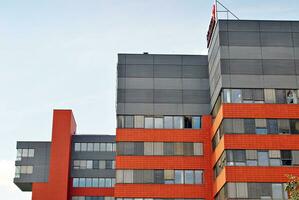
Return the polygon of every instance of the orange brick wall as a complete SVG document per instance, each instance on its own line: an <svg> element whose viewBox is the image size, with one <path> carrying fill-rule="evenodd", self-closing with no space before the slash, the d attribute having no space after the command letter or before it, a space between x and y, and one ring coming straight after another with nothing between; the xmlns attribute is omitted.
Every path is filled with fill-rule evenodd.
<svg viewBox="0 0 299 200"><path fill-rule="evenodd" d="M145 184L116 184L115 189L115 197L126 197L155 198L199 198L212 199L212 193L211 189L212 185L211 156L211 144L210 140L211 120L211 116L203 116L202 121L202 128L198 130L190 129L117 129L116 134L116 142L125 141L141 141L164 142L202 142L204 146L204 156L116 156L116 168L119 169L204 169L204 184L200 185L185 185Z"/></svg>
<svg viewBox="0 0 299 200"><path fill-rule="evenodd" d="M220 141L214 152L212 154L212 165L213 167L225 149L262 149L295 150L299 150L299 135L276 135L272 134L266 135L244 134L225 134ZM287 104L223 104L220 109L215 119L211 129L211 138L214 136L221 122L225 118L276 118L295 119L299 119L299 105ZM226 182L284 182L287 180L285 174L293 174L299 176L299 167L236 167L228 166L230 167L225 167L217 178L213 183L213 193L214 197Z"/></svg>

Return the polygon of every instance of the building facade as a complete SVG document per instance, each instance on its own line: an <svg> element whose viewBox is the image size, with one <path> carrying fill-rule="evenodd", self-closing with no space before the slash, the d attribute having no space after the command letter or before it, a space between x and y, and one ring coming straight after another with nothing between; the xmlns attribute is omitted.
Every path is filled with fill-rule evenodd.
<svg viewBox="0 0 299 200"><path fill-rule="evenodd" d="M139 200L166 199L208 200L243 199L288 199L284 186L288 173L299 177L299 22L295 21L229 20L218 20L209 35L208 56L200 55L136 54L119 54L117 68L117 97L116 112L117 122L116 135L76 135L76 124L71 110L55 110L53 119L52 142L17 142L16 176L13 182L23 191L32 191L32 199L82 200L97 199Z"/></svg>

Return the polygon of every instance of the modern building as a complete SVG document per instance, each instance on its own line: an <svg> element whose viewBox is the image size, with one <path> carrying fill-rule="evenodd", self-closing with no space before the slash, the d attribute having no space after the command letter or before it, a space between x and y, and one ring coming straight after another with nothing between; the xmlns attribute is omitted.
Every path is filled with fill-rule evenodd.
<svg viewBox="0 0 299 200"><path fill-rule="evenodd" d="M32 191L32 200L64 200L68 199L77 200L113 199L122 200L184 199L189 200L263 199L286 200L288 196L284 189L287 174L299 175L299 21L228 20L219 20L212 23L208 37L208 56L202 55L118 54L117 77L117 127L115 136L103 135L76 135L76 124L71 110L55 110L53 119L52 142L17 142L18 154L16 164L16 176L13 182L23 191Z"/></svg>

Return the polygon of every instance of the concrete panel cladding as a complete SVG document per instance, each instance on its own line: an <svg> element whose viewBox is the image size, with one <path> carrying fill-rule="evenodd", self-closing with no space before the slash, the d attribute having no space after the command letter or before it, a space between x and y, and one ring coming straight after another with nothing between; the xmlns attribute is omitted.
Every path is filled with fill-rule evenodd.
<svg viewBox="0 0 299 200"><path fill-rule="evenodd" d="M118 54L118 80L117 103L117 114L122 115L124 114L129 115L139 114L160 115L162 109L164 114L174 114L173 107L177 108L175 114L178 115L200 115L209 114L210 110L210 105L208 66L207 56L193 55L168 55L146 54ZM188 109L192 107L197 110Z"/></svg>
<svg viewBox="0 0 299 200"><path fill-rule="evenodd" d="M220 93L221 88L236 88L240 87L245 88L295 88L299 86L296 80L297 71L296 64L298 48L298 22L284 21L245 20L219 20L213 34L212 41L209 50L209 75L211 95L211 106L215 104L216 100ZM258 82L254 81L249 81L244 82L244 77L253 80L258 80ZM282 80L285 84L279 84ZM289 79L292 81L284 81Z"/></svg>

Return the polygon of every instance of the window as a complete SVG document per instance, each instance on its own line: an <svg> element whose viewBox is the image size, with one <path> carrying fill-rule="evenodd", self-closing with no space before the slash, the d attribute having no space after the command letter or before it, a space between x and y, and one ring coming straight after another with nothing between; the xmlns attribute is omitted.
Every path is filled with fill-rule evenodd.
<svg viewBox="0 0 299 200"><path fill-rule="evenodd" d="M106 146L106 151L110 152L111 150L112 152L112 143L107 143Z"/></svg>
<svg viewBox="0 0 299 200"><path fill-rule="evenodd" d="M242 89L243 104L244 103L253 103L253 90L251 89Z"/></svg>
<svg viewBox="0 0 299 200"><path fill-rule="evenodd" d="M106 164L105 160L100 160L99 163L99 169L105 169L106 168Z"/></svg>
<svg viewBox="0 0 299 200"><path fill-rule="evenodd" d="M30 150L26 149L22 149L22 157L28 157L28 151Z"/></svg>
<svg viewBox="0 0 299 200"><path fill-rule="evenodd" d="M73 178L73 187L78 187L79 185L79 178Z"/></svg>
<svg viewBox="0 0 299 200"><path fill-rule="evenodd" d="M163 118L154 118L154 124L155 128L159 128L159 129L163 128Z"/></svg>
<svg viewBox="0 0 299 200"><path fill-rule="evenodd" d="M272 184L272 198L275 199L283 199L283 195L282 193L283 189L282 188L282 184Z"/></svg>
<svg viewBox="0 0 299 200"><path fill-rule="evenodd" d="M99 187L105 187L105 179L103 178L99 178Z"/></svg>
<svg viewBox="0 0 299 200"><path fill-rule="evenodd" d="M244 119L244 126L245 132L246 134L250 134L255 133L256 129L255 131L255 119Z"/></svg>
<svg viewBox="0 0 299 200"><path fill-rule="evenodd" d="M254 103L264 103L264 90L262 89L254 89L253 91L253 95Z"/></svg>
<svg viewBox="0 0 299 200"><path fill-rule="evenodd" d="M125 123L124 116L117 116L117 127L120 128L125 128Z"/></svg>
<svg viewBox="0 0 299 200"><path fill-rule="evenodd" d="M87 143L81 143L81 151L87 151Z"/></svg>
<svg viewBox="0 0 299 200"><path fill-rule="evenodd" d="M106 143L100 143L100 151L106 151Z"/></svg>
<svg viewBox="0 0 299 200"><path fill-rule="evenodd" d="M193 143L194 147L194 155L203 155L203 144L201 143Z"/></svg>
<svg viewBox="0 0 299 200"><path fill-rule="evenodd" d="M294 90L286 90L286 100L288 104L297 104L297 98L296 91Z"/></svg>
<svg viewBox="0 0 299 200"><path fill-rule="evenodd" d="M79 178L79 187L85 187L85 178Z"/></svg>
<svg viewBox="0 0 299 200"><path fill-rule="evenodd" d="M292 152L289 150L281 150L281 158L282 164L283 166L287 166L292 165Z"/></svg>
<svg viewBox="0 0 299 200"><path fill-rule="evenodd" d="M86 181L86 185L84 186L88 187L91 187L92 185L92 178L86 178L85 183Z"/></svg>
<svg viewBox="0 0 299 200"><path fill-rule="evenodd" d="M17 149L17 161L21 160L22 156L22 149Z"/></svg>
<svg viewBox="0 0 299 200"><path fill-rule="evenodd" d="M269 161L268 152L266 151L258 151L258 165L261 166L269 166Z"/></svg>
<svg viewBox="0 0 299 200"><path fill-rule="evenodd" d="M98 143L94 143L94 151L96 152L100 151L100 144Z"/></svg>
<svg viewBox="0 0 299 200"><path fill-rule="evenodd" d="M201 117L197 117L193 116L192 119L192 128L195 129L200 129L201 127Z"/></svg>
<svg viewBox="0 0 299 200"><path fill-rule="evenodd" d="M273 103L277 102L275 100L275 90L273 89L264 89L265 103Z"/></svg>
<svg viewBox="0 0 299 200"><path fill-rule="evenodd" d="M134 116L134 128L144 128L144 116Z"/></svg>
<svg viewBox="0 0 299 200"><path fill-rule="evenodd" d="M125 116L125 128L133 128L134 127L133 124L133 116Z"/></svg>
<svg viewBox="0 0 299 200"><path fill-rule="evenodd" d="M267 119L267 125L268 133L278 133L278 123L276 119Z"/></svg>
<svg viewBox="0 0 299 200"><path fill-rule="evenodd" d="M231 90L232 92L232 103L242 103L242 97L241 90L239 89L233 89Z"/></svg>
<svg viewBox="0 0 299 200"><path fill-rule="evenodd" d="M267 134L266 121L266 119L255 119L256 133L257 134Z"/></svg>
<svg viewBox="0 0 299 200"><path fill-rule="evenodd" d="M184 147L183 143L175 143L174 146L174 155L183 155L184 153Z"/></svg>
<svg viewBox="0 0 299 200"><path fill-rule="evenodd" d="M99 179L97 178L93 178L92 181L92 187L99 187Z"/></svg>
<svg viewBox="0 0 299 200"><path fill-rule="evenodd" d="M154 154L153 149L153 142L145 142L144 145L144 155L153 155Z"/></svg>
<svg viewBox="0 0 299 200"><path fill-rule="evenodd" d="M145 122L144 127L147 128L153 128L154 127L154 123L153 119L154 121L153 117L145 117L145 121L144 124Z"/></svg>
<svg viewBox="0 0 299 200"><path fill-rule="evenodd" d="M111 178L106 178L105 181L105 187L112 187L112 182Z"/></svg>
<svg viewBox="0 0 299 200"><path fill-rule="evenodd" d="M163 155L163 142L155 142L154 145L154 155Z"/></svg>
<svg viewBox="0 0 299 200"><path fill-rule="evenodd" d="M173 127L173 117L171 116L165 116L164 119L164 128L172 129Z"/></svg>
<svg viewBox="0 0 299 200"><path fill-rule="evenodd" d="M91 160L87 160L86 165L86 169L92 169L93 167L93 161Z"/></svg>
<svg viewBox="0 0 299 200"><path fill-rule="evenodd" d="M278 89L276 90L275 91L276 99L276 103L281 104L285 104L286 102L286 91L284 90Z"/></svg>
<svg viewBox="0 0 299 200"><path fill-rule="evenodd" d="M174 155L174 143L166 142L162 145L164 145L164 155Z"/></svg>
<svg viewBox="0 0 299 200"><path fill-rule="evenodd" d="M164 170L154 170L154 183L159 184L164 184Z"/></svg>
<svg viewBox="0 0 299 200"><path fill-rule="evenodd" d="M182 170L175 170L175 184L183 184L184 182L184 174L183 176L184 171Z"/></svg>
<svg viewBox="0 0 299 200"><path fill-rule="evenodd" d="M224 89L223 92L223 102L226 103L231 103L231 94L230 89Z"/></svg>
<svg viewBox="0 0 299 200"><path fill-rule="evenodd" d="M248 198L248 196L247 183L236 183L236 190L237 198Z"/></svg>
<svg viewBox="0 0 299 200"><path fill-rule="evenodd" d="M289 120L285 119L279 119L277 120L278 122L278 133L290 133L290 124Z"/></svg>
<svg viewBox="0 0 299 200"><path fill-rule="evenodd" d="M194 182L194 175L192 170L185 170L185 184L193 184Z"/></svg>
<svg viewBox="0 0 299 200"><path fill-rule="evenodd" d="M299 132L299 120L295 120L291 119L290 122L291 135L292 134L298 134Z"/></svg>
<svg viewBox="0 0 299 200"><path fill-rule="evenodd" d="M93 151L93 143L87 143L87 151Z"/></svg>
<svg viewBox="0 0 299 200"><path fill-rule="evenodd" d="M192 128L192 117L190 116L184 116L184 128Z"/></svg>
<svg viewBox="0 0 299 200"><path fill-rule="evenodd" d="M195 170L195 184L202 184L203 182L203 171L201 170Z"/></svg>
<svg viewBox="0 0 299 200"><path fill-rule="evenodd" d="M173 120L174 118L174 128L176 129L180 129L184 128L183 121L183 117L181 116L174 116Z"/></svg>
<svg viewBox="0 0 299 200"><path fill-rule="evenodd" d="M133 170L124 170L124 183L133 183Z"/></svg>

